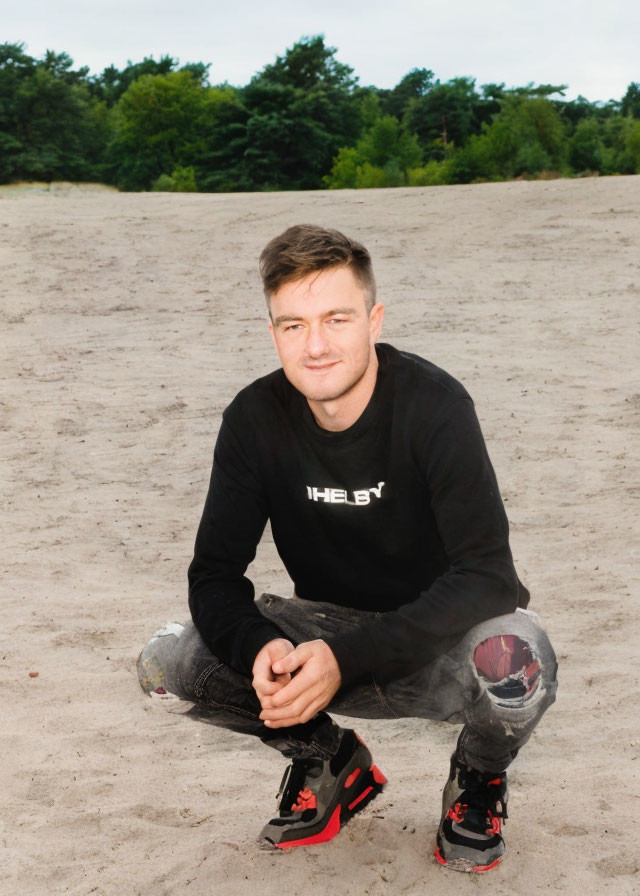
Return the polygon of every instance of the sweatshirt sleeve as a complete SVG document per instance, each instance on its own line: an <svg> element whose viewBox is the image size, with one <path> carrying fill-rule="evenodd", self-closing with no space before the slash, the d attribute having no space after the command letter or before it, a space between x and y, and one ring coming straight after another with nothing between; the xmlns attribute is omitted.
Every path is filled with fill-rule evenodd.
<svg viewBox="0 0 640 896"><path fill-rule="evenodd" d="M217 657L242 673L250 676L255 656L268 641L287 636L260 613L254 602L254 586L244 573L253 559L268 517L267 501L254 464L247 457L247 438L241 441L234 435L225 413L216 444L209 489L196 538L194 556L188 571L189 589L189 606L193 620L204 642Z"/></svg>
<svg viewBox="0 0 640 896"><path fill-rule="evenodd" d="M415 448L416 458L425 487L425 499L430 502L449 564L445 572L411 602L381 616L378 620L328 640L340 667L344 687L371 673L382 682L406 676L432 661L457 643L470 628L486 619L513 612L518 604L518 584L508 540L508 524L493 468L489 459L472 401L467 397L455 399L425 431Z"/></svg>

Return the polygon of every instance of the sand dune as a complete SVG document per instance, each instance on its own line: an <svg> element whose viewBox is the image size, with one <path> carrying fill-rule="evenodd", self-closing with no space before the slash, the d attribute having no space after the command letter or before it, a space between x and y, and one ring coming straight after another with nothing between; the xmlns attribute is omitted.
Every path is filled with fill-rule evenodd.
<svg viewBox="0 0 640 896"><path fill-rule="evenodd" d="M539 891L624 896L640 891L637 806L640 739L638 583L640 177L378 191L243 195L130 195L74 189L0 192L2 539L2 746L0 841L0 894L207 895L314 893L318 896L453 893L472 886L495 896ZM390 782L388 789L330 844L280 855L258 849L254 838L273 807L283 764L278 754L142 696L135 674L136 653L159 624L186 616L186 572L207 484L221 410L243 384L275 367L256 267L258 252L271 236L299 220L338 226L370 246L387 312L384 340L432 359L463 381L474 397L509 513L516 564L562 660L558 700L512 768L506 862L492 874L473 881L439 868L431 859L441 791L457 729L416 720L360 724ZM258 590L289 594L290 585L267 535L251 571Z"/></svg>

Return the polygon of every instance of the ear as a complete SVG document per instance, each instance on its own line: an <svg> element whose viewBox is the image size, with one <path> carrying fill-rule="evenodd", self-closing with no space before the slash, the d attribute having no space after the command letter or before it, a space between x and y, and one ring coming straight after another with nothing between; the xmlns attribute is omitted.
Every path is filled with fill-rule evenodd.
<svg viewBox="0 0 640 896"><path fill-rule="evenodd" d="M381 333L384 316L384 306L380 303L376 303L371 310L369 317L370 336L373 344L377 341Z"/></svg>

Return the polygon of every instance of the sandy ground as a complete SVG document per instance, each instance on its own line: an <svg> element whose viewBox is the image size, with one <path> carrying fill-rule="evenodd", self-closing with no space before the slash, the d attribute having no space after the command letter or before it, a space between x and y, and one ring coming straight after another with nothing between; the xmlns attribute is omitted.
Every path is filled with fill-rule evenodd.
<svg viewBox="0 0 640 896"><path fill-rule="evenodd" d="M622 896L640 892L639 826L638 539L639 425L640 177L397 190L256 195L128 195L71 188L0 193L2 577L0 893L5 894L187 894L191 896L300 893L322 896L480 892L510 896L538 891ZM431 859L440 798L456 728L413 720L359 725L391 783L331 844L284 854L259 850L254 837L272 810L283 766L280 756L258 744L176 712L141 694L135 672L137 652L160 623L186 617L186 571L206 489L221 410L243 384L275 367L255 261L266 240L299 220L338 226L371 248L387 313L385 340L428 357L461 379L473 395L508 509L517 567L547 625L561 661L560 696L512 768L507 860L491 875L471 877L444 871ZM290 585L267 536L251 571L258 590L290 594Z"/></svg>

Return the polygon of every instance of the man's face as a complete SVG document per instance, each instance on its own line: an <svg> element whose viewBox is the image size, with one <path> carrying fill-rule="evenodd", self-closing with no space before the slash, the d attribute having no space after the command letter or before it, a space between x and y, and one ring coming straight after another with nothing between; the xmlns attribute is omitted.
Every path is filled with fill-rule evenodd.
<svg viewBox="0 0 640 896"><path fill-rule="evenodd" d="M366 292L348 267L332 267L285 284L271 296L269 326L286 378L311 402L332 402L348 396L357 388L375 361L374 345L382 326L383 306L377 303L369 313L366 307Z"/></svg>

